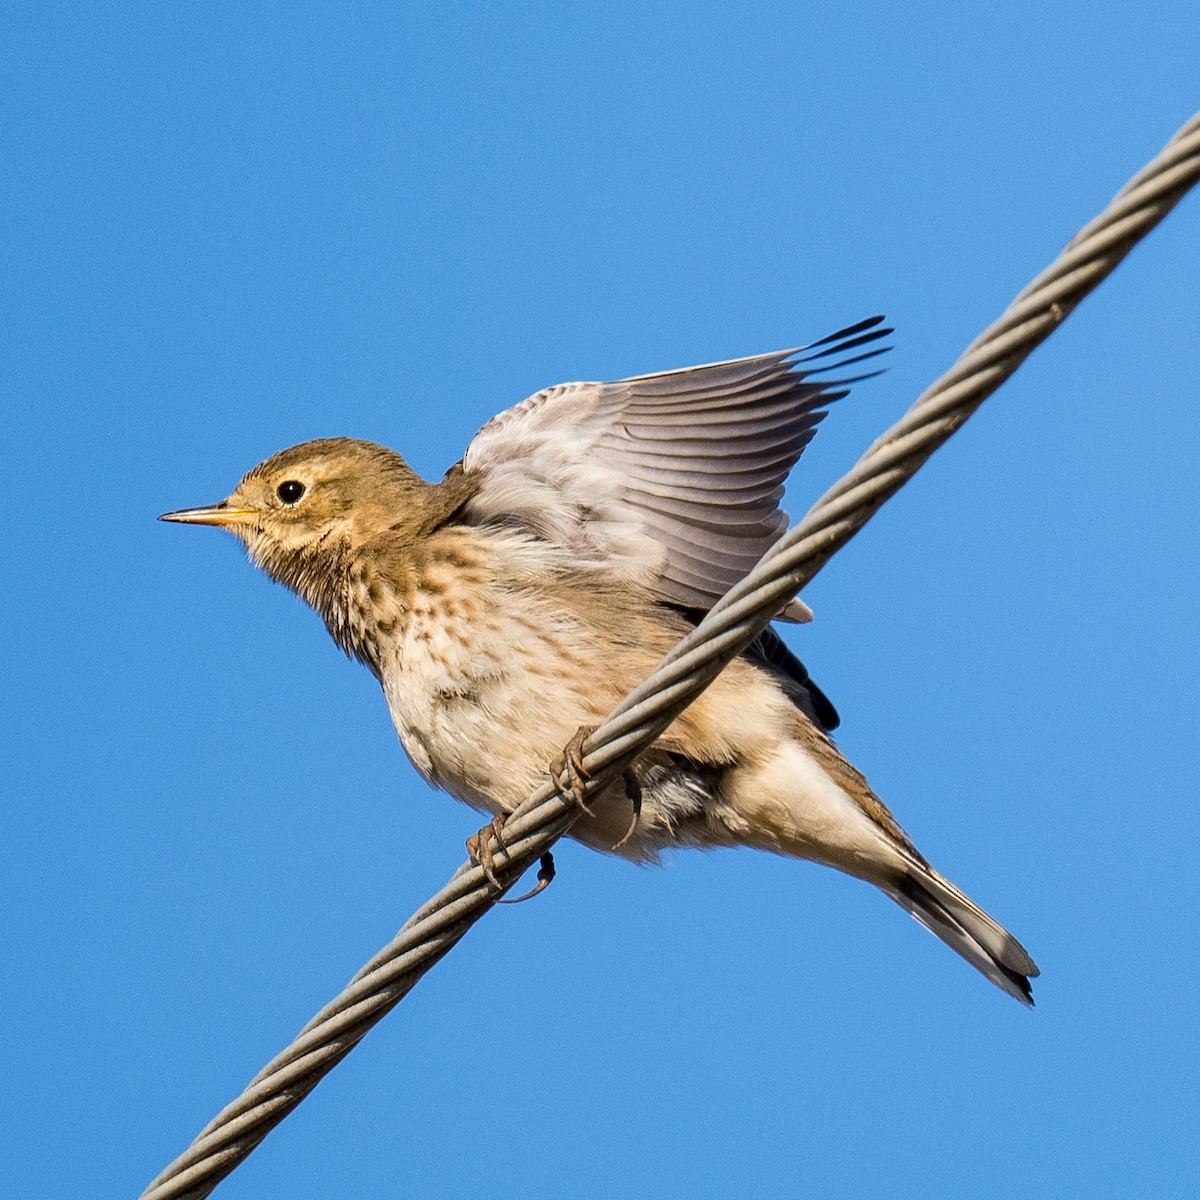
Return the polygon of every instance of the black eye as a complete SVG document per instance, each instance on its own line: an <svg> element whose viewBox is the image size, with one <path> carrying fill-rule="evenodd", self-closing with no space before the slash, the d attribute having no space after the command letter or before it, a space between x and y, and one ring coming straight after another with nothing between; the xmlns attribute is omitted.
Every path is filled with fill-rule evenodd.
<svg viewBox="0 0 1200 1200"><path fill-rule="evenodd" d="M306 489L304 484L295 480L287 480L277 486L277 495L282 503L289 506L294 505L302 498Z"/></svg>

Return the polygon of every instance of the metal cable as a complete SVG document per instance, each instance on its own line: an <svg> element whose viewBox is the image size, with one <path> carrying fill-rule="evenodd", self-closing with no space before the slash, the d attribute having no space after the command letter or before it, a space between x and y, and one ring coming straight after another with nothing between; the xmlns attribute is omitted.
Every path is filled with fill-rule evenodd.
<svg viewBox="0 0 1200 1200"><path fill-rule="evenodd" d="M583 759L591 795L619 775L759 632L880 507L1068 315L1200 178L1200 116L1198 112L1166 145L1016 298L959 359L760 562L663 661L648 680L629 695L585 743ZM304 1029L145 1191L140 1200L194 1200L207 1195L316 1085L499 898L481 868L467 864L450 880ZM547 783L507 819L504 847L495 844L496 874L506 890L579 816L573 802Z"/></svg>

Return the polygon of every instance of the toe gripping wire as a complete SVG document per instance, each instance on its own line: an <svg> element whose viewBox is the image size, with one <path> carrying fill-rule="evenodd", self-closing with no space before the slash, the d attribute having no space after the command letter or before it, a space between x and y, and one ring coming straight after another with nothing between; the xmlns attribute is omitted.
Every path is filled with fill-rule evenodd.
<svg viewBox="0 0 1200 1200"><path fill-rule="evenodd" d="M508 816L499 814L466 841L466 848L471 861L480 867L497 892L497 903L516 904L533 898L545 890L557 875L553 854L548 849L540 855L536 886L517 898L501 898L507 886L496 874L497 862L493 839L502 853L507 851L504 836ZM588 738L597 730L597 726L582 726L568 743L559 759L549 767L550 782L561 796L573 800L577 810L576 816L595 816L588 803L588 787L591 777L583 765L583 748ZM631 821L625 833L611 849L618 850L629 842L639 825L642 807L642 791L632 766L627 766L622 773L626 797L630 800L632 811Z"/></svg>
<svg viewBox="0 0 1200 1200"><path fill-rule="evenodd" d="M617 778L677 715L914 473L1167 213L1200 177L1200 117L1197 113L1165 146L1014 300L957 361L761 561L666 658L656 671L577 747L578 786L556 775L503 821L499 830L480 831L480 846L496 841L489 869L481 861L464 864L451 879L249 1085L143 1193L142 1200L195 1200L208 1195L414 985L571 825L589 799Z"/></svg>
<svg viewBox="0 0 1200 1200"><path fill-rule="evenodd" d="M555 879L556 869L552 853L547 849L540 855L537 883L531 890L516 898L504 898L504 894L518 876L503 880L498 873L501 857L512 859L505 837L508 814L501 813L466 840L466 847L470 861L480 868L495 891L495 902L509 904L524 902L541 893ZM583 726L576 732L557 761L549 766L550 785L561 797L572 799L577 810L576 816L592 814L587 802L588 775L582 764L583 745L588 737L595 732L596 726Z"/></svg>

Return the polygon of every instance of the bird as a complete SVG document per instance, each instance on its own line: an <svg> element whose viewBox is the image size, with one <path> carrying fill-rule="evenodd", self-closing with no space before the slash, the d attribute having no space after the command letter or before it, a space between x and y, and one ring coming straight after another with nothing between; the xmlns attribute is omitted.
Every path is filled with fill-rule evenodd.
<svg viewBox="0 0 1200 1200"><path fill-rule="evenodd" d="M284 449L251 469L223 502L161 514L165 521L224 528L243 542L253 563L316 609L336 644L375 674L407 757L427 782L493 818L493 829L576 751L582 740L780 537L789 520L780 507L786 478L835 400L878 371L844 374L886 350L883 318L877 315L798 348L603 383L565 383L537 392L486 423L440 482L426 482L391 448L350 437L319 438ZM1004 991L1029 1006L1037 967L1016 938L930 865L833 738L838 712L773 626L768 626L618 779L590 798L569 834L591 848L647 864L676 848L746 846L831 867L876 886ZM814 614L795 598L777 614L784 623L804 623Z"/></svg>

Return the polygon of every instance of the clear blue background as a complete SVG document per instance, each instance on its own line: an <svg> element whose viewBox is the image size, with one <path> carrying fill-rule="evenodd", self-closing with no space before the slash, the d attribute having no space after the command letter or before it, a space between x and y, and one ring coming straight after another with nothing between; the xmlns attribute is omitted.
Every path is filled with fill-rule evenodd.
<svg viewBox="0 0 1200 1200"><path fill-rule="evenodd" d="M1118 8L1062 4L661 5L491 5L33 5L10 8L4 40L2 336L5 645L0 887L4 900L0 1195L133 1196L457 866L477 817L424 787L406 764L371 676L336 653L313 613L250 569L229 537L154 523L161 510L217 500L261 457L307 436L350 434L388 442L436 478L488 416L547 383L655 370L791 345L880 310L898 327L888 375L864 385L832 415L793 478L789 506L801 513L1197 107L1200 13L1193 0ZM221 1197L448 1196L1177 1196L1197 1187L1197 675L1200 197L1191 196L805 593L819 619L790 637L845 716L839 741L935 862L1017 932L1043 967L1035 1012L1024 1012L868 887L814 868L746 852L683 856L646 871L563 844L557 884L539 902L494 912L223 1186Z"/></svg>

